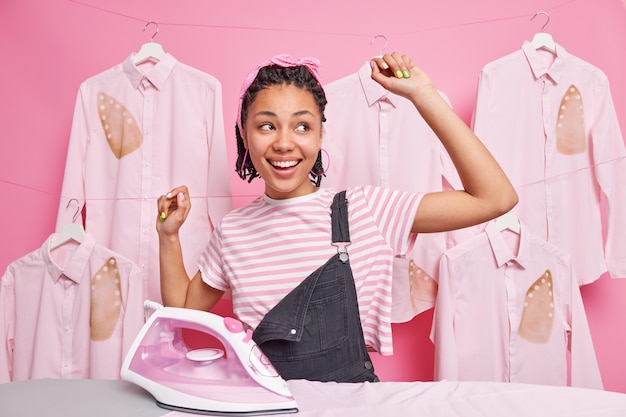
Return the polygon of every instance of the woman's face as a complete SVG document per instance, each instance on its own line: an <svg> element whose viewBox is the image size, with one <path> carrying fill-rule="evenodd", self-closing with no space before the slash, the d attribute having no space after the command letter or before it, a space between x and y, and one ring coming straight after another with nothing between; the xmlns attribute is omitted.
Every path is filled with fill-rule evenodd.
<svg viewBox="0 0 626 417"><path fill-rule="evenodd" d="M249 107L243 133L244 143L255 168L265 183L265 194L272 199L283 199L301 196L314 192L316 188L309 179L309 174L315 162L322 143L322 124L320 111L312 94L306 90L290 85L270 86L259 92Z"/></svg>

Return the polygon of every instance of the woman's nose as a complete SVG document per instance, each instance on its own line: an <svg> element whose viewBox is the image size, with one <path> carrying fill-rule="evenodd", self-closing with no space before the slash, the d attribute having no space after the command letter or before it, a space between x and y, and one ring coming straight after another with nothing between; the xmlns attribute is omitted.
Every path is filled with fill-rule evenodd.
<svg viewBox="0 0 626 417"><path fill-rule="evenodd" d="M277 131L276 138L273 145L275 150L282 151L287 151L293 149L294 143L292 136L290 132L286 130Z"/></svg>

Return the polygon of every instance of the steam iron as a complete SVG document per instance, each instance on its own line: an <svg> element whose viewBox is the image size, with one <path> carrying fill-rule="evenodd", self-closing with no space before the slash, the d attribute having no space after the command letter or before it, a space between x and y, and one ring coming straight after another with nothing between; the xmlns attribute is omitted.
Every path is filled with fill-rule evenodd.
<svg viewBox="0 0 626 417"><path fill-rule="evenodd" d="M166 409L199 414L225 416L258 415L296 413L298 409L285 381L252 339L252 330L245 330L242 322L230 317L222 317L212 313L184 308L159 307L148 318L128 351L121 369L122 378L140 386L152 394L159 406ZM211 348L190 349L182 336L186 328L211 335L220 342L223 348Z"/></svg>

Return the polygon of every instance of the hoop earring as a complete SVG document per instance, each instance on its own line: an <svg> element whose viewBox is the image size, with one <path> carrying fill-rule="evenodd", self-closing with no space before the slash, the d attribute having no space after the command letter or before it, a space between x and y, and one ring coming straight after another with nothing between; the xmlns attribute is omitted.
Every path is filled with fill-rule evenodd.
<svg viewBox="0 0 626 417"><path fill-rule="evenodd" d="M248 148L246 148L242 162L240 167L239 172L243 175L245 171L244 170L245 163L248 155Z"/></svg>
<svg viewBox="0 0 626 417"><path fill-rule="evenodd" d="M323 148L320 148L320 152L323 152L326 156L328 163L327 167L326 168L322 173L317 173L312 170L310 171L311 175L319 177L325 175L328 171L330 167L330 156L328 152ZM322 166L323 168L323 163Z"/></svg>

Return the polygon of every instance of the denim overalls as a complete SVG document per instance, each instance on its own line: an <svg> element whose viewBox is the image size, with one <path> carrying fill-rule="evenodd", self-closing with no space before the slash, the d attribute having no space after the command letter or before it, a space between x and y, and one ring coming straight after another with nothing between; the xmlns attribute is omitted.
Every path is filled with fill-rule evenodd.
<svg viewBox="0 0 626 417"><path fill-rule="evenodd" d="M347 206L345 190L335 195L332 205L332 244L338 247L338 253L304 280L267 313L253 333L254 340L284 379L305 379L319 381L352 382L378 381L364 341L358 306L356 290L346 247L350 242Z"/></svg>

